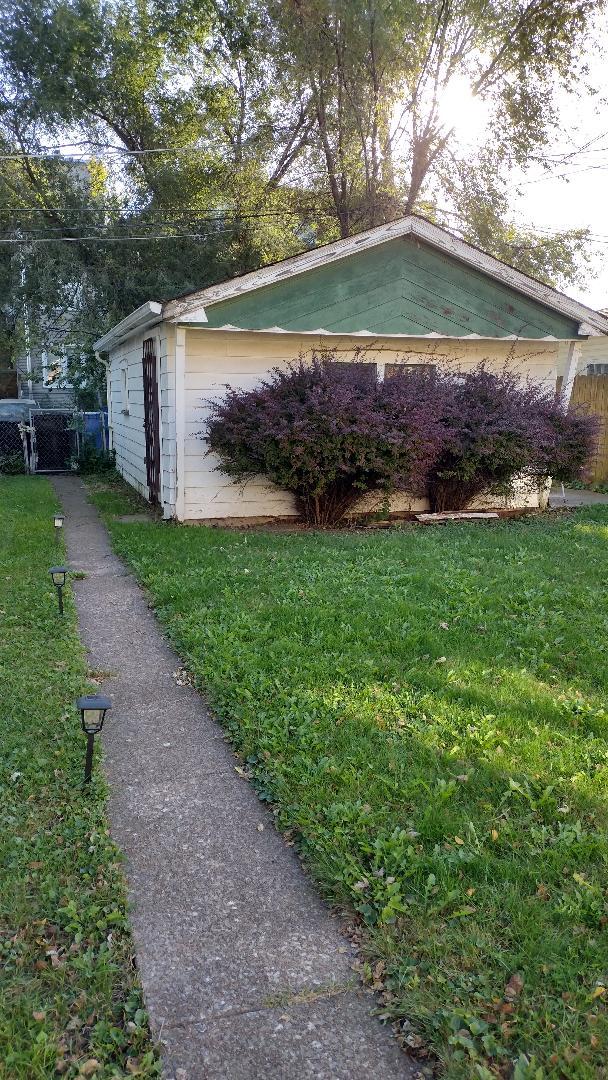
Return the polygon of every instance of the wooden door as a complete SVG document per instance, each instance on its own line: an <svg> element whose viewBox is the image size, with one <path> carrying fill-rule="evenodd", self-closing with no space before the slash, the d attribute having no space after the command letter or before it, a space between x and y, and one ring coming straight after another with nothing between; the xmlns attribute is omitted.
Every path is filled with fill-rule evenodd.
<svg viewBox="0 0 608 1080"><path fill-rule="evenodd" d="M144 423L145 435L147 482L150 502L157 505L160 499L160 443L157 362L154 338L148 338L143 341L143 359Z"/></svg>

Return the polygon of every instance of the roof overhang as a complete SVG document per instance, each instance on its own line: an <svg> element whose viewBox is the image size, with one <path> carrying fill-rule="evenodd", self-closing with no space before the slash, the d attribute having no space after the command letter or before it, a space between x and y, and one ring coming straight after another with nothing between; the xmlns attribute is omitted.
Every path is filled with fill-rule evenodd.
<svg viewBox="0 0 608 1080"><path fill-rule="evenodd" d="M94 343L93 347L96 352L106 353L132 335L149 329L162 320L163 305L157 302L149 301L132 312Z"/></svg>

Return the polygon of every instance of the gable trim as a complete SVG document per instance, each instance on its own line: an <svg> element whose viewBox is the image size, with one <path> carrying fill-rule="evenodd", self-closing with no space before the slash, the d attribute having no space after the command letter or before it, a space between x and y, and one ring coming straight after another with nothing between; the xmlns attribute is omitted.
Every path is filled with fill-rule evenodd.
<svg viewBox="0 0 608 1080"><path fill-rule="evenodd" d="M353 254L385 243L391 240L408 236L418 239L468 265L552 310L579 322L579 336L598 336L608 333L608 317L513 268L425 219L410 214L410 216L304 253L192 294L181 299L172 300L163 305L163 317L173 322L206 322L205 307L272 285L348 257Z"/></svg>

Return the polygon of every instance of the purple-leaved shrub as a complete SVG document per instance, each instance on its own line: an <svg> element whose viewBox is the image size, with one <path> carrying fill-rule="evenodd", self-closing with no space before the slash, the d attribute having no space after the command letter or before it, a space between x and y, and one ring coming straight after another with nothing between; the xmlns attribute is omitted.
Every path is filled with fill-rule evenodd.
<svg viewBox="0 0 608 1080"><path fill-rule="evenodd" d="M536 488L551 477L555 480L580 480L593 451L597 434L597 421L584 413L566 409L550 388L521 378L506 368L499 372L491 372L482 364L464 373L439 372L436 377L436 395L441 398L441 422L445 436L441 452L430 465L428 476L428 494L432 511L463 510L481 496L510 494L516 481L523 488Z"/></svg>
<svg viewBox="0 0 608 1080"><path fill-rule="evenodd" d="M336 363L331 354L313 354L310 361L300 360L286 369L275 369L259 387L249 391L229 390L223 401L212 404L207 436L210 449L219 456L222 470L241 483L259 474L295 495L304 520L316 526L335 526L366 492L409 491L423 495L429 466L439 452L443 435L429 377L419 373L381 383L366 365Z"/></svg>
<svg viewBox="0 0 608 1080"><path fill-rule="evenodd" d="M301 514L308 523L318 527L336 526L355 506L363 494L373 491L387 497L396 491L428 496L433 510L460 510L481 496L508 493L516 481L535 487L550 477L563 481L580 479L593 450L597 432L596 419L575 411L567 411L551 391L533 382L524 382L512 371L491 372L483 365L465 373L405 367L401 373L380 383L361 349L352 364L340 363L332 353L318 353L275 371L256 388L247 391L228 389L223 401L211 403L207 437L210 450L219 456L221 470L240 483L260 475L295 495Z"/></svg>

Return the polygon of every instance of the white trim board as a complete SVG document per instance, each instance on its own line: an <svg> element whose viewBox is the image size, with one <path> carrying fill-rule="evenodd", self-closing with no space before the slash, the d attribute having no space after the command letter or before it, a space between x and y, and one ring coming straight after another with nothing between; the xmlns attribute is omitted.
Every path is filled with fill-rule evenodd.
<svg viewBox="0 0 608 1080"><path fill-rule="evenodd" d="M383 339L408 340L485 341L491 342L504 341L537 343L546 342L578 341L578 338L574 339L557 338L551 334L540 338L531 338L514 334L499 336L485 336L474 333L457 335L446 335L436 332L431 332L424 334L402 333L378 333L366 330L356 331L332 331L321 328L310 330L294 330L275 326L258 329L253 329L227 324L217 327L210 327L204 322L199 323L193 320L182 320L178 325L194 330L201 330L211 334L226 332L235 333L326 337L349 338L357 337L363 338L372 343Z"/></svg>
<svg viewBox="0 0 608 1080"><path fill-rule="evenodd" d="M163 308L163 304L152 301L148 301L125 317L98 340L94 343L93 348L96 352L107 352L116 345L135 334L149 329L161 321Z"/></svg>

